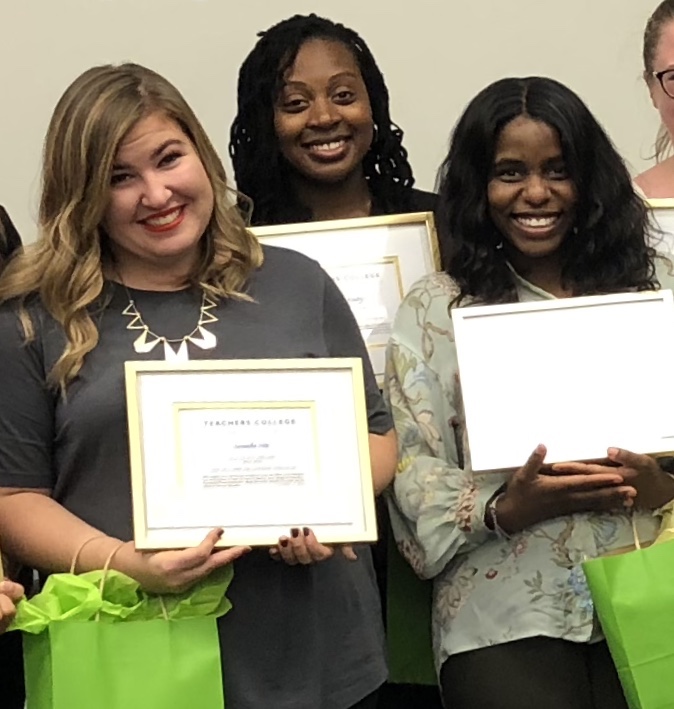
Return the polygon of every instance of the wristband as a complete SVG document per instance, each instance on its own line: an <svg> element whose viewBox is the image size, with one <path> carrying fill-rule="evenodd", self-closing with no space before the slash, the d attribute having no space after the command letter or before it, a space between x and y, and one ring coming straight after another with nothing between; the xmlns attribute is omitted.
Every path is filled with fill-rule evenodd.
<svg viewBox="0 0 674 709"><path fill-rule="evenodd" d="M498 522L496 507L498 501L504 497L505 493L500 491L491 498L486 505L485 514L485 523L488 529L496 534L496 536L502 539L509 539L512 537L501 528Z"/></svg>

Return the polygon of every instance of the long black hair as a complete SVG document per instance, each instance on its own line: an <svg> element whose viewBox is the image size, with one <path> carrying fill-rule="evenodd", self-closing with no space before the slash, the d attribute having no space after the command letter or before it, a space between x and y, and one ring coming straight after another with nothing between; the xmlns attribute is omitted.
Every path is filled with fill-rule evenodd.
<svg viewBox="0 0 674 709"><path fill-rule="evenodd" d="M646 204L634 191L628 170L605 132L579 97L564 85L548 77L504 78L483 89L470 103L454 128L448 154L440 169L438 217L443 267L457 282L461 291L460 300L468 295L485 302L501 302L515 299L513 276L507 264L505 250L497 248L503 239L489 216L487 191L499 136L504 127L516 117L525 116L549 125L558 133L566 168L576 190L575 223L562 244L562 282L577 295L657 288L654 264L655 251L647 244L648 214Z"/></svg>
<svg viewBox="0 0 674 709"><path fill-rule="evenodd" d="M253 200L252 223L269 224L312 220L311 211L299 202L288 179L291 168L281 155L274 125L274 105L282 87L285 73L293 64L300 48L307 40L320 39L339 41L352 52L360 69L372 109L374 128L373 142L363 161L363 169L375 204L383 213L404 209L410 196L414 178L402 143L403 131L390 121L389 96L383 76L365 42L357 33L341 24L311 14L306 16L296 15L277 24L259 34L260 38L240 68L238 80L238 112L231 127L229 149L238 190Z"/></svg>

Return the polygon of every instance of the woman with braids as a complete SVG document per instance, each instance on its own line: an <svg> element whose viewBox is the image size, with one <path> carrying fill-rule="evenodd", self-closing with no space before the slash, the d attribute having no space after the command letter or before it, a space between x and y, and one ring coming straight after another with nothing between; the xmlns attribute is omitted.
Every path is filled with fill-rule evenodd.
<svg viewBox="0 0 674 709"><path fill-rule="evenodd" d="M382 74L366 43L357 33L344 25L314 15L296 15L265 30L240 68L238 83L238 112L231 128L230 150L238 189L253 200L252 225L264 225L435 210L436 195L413 189L414 179L402 141L403 133L390 119L388 91ZM413 702L428 709L440 705L436 689L389 684L383 691L380 706L387 709L411 706ZM378 500L379 542L372 551L384 609L386 604L387 546L388 524L385 505Z"/></svg>
<svg viewBox="0 0 674 709"><path fill-rule="evenodd" d="M573 463L545 466L545 440L514 473L475 473L471 470L450 309L478 304L532 301L673 286L672 276L647 242L648 217L645 204L633 189L627 169L602 128L581 100L565 86L548 78L503 79L487 87L472 100L454 129L449 151L440 171L439 213L444 272L419 280L399 309L387 355L387 387L399 439L399 470L393 485L391 520L399 546L419 576L434 579L434 649L445 705L454 709L617 709L627 706L596 618L581 562L632 544L631 507L642 539L654 539L659 526L657 511L674 497L674 481L651 457L609 447L606 459L593 464ZM628 334L616 333L615 342L585 343L611 351ZM523 358L544 358L551 343L542 342L538 351L521 353ZM530 401L531 406L554 407L541 384L540 401ZM504 437L518 421L503 421ZM517 347L517 342L494 342L493 347Z"/></svg>
<svg viewBox="0 0 674 709"><path fill-rule="evenodd" d="M44 573L67 571L74 554L86 541L77 566L83 571L100 568L115 548L114 565L150 592L164 594L187 589L219 567L234 563L234 578L227 592L233 609L218 620L226 709L373 709L377 690L386 677L378 599L367 547L325 547L307 526L292 527L272 549L221 548L222 529L211 529L198 547L142 554L133 545L128 427L124 389L124 361L137 360L360 357L363 361L373 486L379 492L390 483L396 466L396 439L353 315L337 287L315 262L291 250L263 246L248 232L233 202L223 166L196 116L173 85L146 67L127 65L94 67L75 79L59 101L50 122L45 143L38 241L10 262L0 281L0 539L7 553ZM198 686L194 688L195 709L200 709Z"/></svg>
<svg viewBox="0 0 674 709"><path fill-rule="evenodd" d="M643 46L644 79L648 88L653 105L659 113L662 123L655 142L655 153L656 165L636 177L635 181L647 198L674 198L674 157L671 153L672 139L674 132L674 0L663 0L654 11L648 20L644 31Z"/></svg>
<svg viewBox="0 0 674 709"><path fill-rule="evenodd" d="M238 189L253 200L252 224L261 225L433 210L436 196L413 189L414 179L402 141L402 131L390 120L389 97L383 76L365 42L350 28L312 14L307 16L298 15L280 22L264 32L240 68L238 83L238 112L231 128L230 152Z"/></svg>

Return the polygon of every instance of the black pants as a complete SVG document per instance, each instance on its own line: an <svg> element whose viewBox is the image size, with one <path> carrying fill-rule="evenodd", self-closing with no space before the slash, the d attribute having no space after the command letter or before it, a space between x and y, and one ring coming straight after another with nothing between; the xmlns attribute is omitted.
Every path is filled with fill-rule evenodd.
<svg viewBox="0 0 674 709"><path fill-rule="evenodd" d="M380 688L376 705L376 709L442 709L439 688L435 686L387 683ZM379 539L372 549L373 561L379 589L384 620L386 625L387 613L387 586L389 539L393 534L390 527L389 517L385 500L380 496L376 500L377 523L379 532Z"/></svg>
<svg viewBox="0 0 674 709"><path fill-rule="evenodd" d="M21 638L21 632L10 632L0 636L0 708L5 709L23 709L25 697Z"/></svg>
<svg viewBox="0 0 674 709"><path fill-rule="evenodd" d="M438 686L403 684L394 684L390 683L383 686L380 692L379 701L377 705L377 709L443 709Z"/></svg>
<svg viewBox="0 0 674 709"><path fill-rule="evenodd" d="M441 671L441 688L446 709L553 709L628 709L615 669L605 642L588 644L541 637L536 637L479 649L451 656L443 665Z"/></svg>
<svg viewBox="0 0 674 709"><path fill-rule="evenodd" d="M350 709L376 709L378 700L379 690L377 690L366 697L350 707Z"/></svg>

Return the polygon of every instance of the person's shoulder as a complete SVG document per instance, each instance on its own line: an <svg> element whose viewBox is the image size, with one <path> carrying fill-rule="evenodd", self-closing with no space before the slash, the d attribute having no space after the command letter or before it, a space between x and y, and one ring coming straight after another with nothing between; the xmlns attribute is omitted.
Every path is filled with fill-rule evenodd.
<svg viewBox="0 0 674 709"><path fill-rule="evenodd" d="M434 212L437 206L437 200L438 198L436 194L409 187L404 187L397 185L389 195L385 199L381 193L373 192L372 216L379 216L403 214L423 212Z"/></svg>
<svg viewBox="0 0 674 709"><path fill-rule="evenodd" d="M396 315L390 342L393 348L403 347L407 351L414 353L430 366L437 367L443 358L448 361L453 356L452 351L454 337L451 310L454 299L459 295L459 287L451 277L443 272L434 272L418 280L407 293Z"/></svg>
<svg viewBox="0 0 674 709"><path fill-rule="evenodd" d="M641 173L634 178L634 183L638 191L640 191L645 198L651 199L674 198L674 157L671 157Z"/></svg>
<svg viewBox="0 0 674 709"><path fill-rule="evenodd" d="M411 191L410 202L411 212L432 212L436 209L438 201L438 195L434 193L412 188Z"/></svg>
<svg viewBox="0 0 674 709"><path fill-rule="evenodd" d="M320 267L317 261L308 256L303 253L290 248L280 246L272 245L266 243L262 245L264 257L263 262L263 266L286 267L295 267L307 269L315 269Z"/></svg>
<svg viewBox="0 0 674 709"><path fill-rule="evenodd" d="M0 234L3 238L0 239L0 257L7 258L13 254L21 245L21 237L4 207L0 204Z"/></svg>
<svg viewBox="0 0 674 709"><path fill-rule="evenodd" d="M25 334L20 314L21 308L17 299L13 299L0 304L0 339L3 350L15 350L17 346L22 347L25 342ZM31 299L24 306L24 310L31 322L36 338L39 336L46 313L42 307Z"/></svg>
<svg viewBox="0 0 674 709"><path fill-rule="evenodd" d="M459 294L460 290L456 282L446 272L434 272L424 276L414 283L408 291L403 300L396 316L394 330L400 331L411 327L415 329L430 320L438 324L450 320L449 312L453 302Z"/></svg>
<svg viewBox="0 0 674 709"><path fill-rule="evenodd" d="M42 330L52 331L56 325L56 321L43 304L38 295L34 294L27 296L22 305L17 297L6 301L0 304L0 329L11 328L17 327L23 331L23 326L21 325L22 311L30 320L35 332L36 336L39 336Z"/></svg>
<svg viewBox="0 0 674 709"><path fill-rule="evenodd" d="M267 278L273 276L274 280L287 279L292 282L306 284L313 281L323 282L326 273L317 261L301 252L289 248L266 244L262 245L264 257L262 265L257 276Z"/></svg>
<svg viewBox="0 0 674 709"><path fill-rule="evenodd" d="M406 295L405 300L417 298L421 296L447 301L451 303L460 293L459 287L455 280L444 271L435 271L422 277L413 284Z"/></svg>

